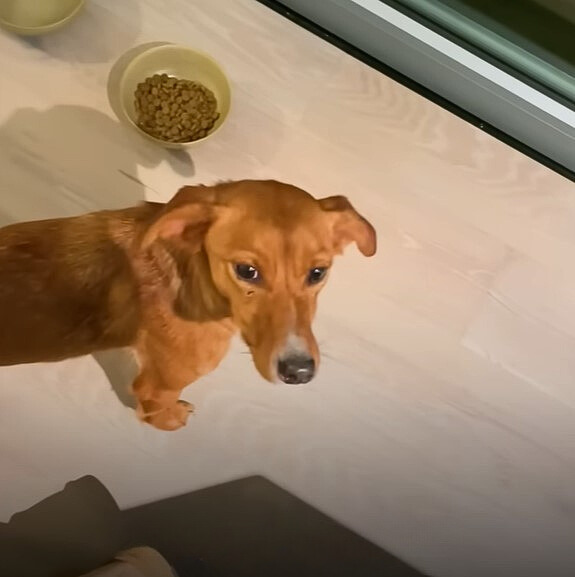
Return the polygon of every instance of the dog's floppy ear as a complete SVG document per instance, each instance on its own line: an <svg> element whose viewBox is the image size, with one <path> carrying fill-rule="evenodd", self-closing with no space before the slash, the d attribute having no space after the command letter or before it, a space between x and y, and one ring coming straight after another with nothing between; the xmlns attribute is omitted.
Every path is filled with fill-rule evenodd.
<svg viewBox="0 0 575 577"><path fill-rule="evenodd" d="M346 246L351 242L355 242L362 254L366 256L373 256L376 252L376 232L372 225L356 211L346 197L342 196L333 196L319 200L320 207L325 211L332 224L334 248L336 252L341 253Z"/></svg>
<svg viewBox="0 0 575 577"><path fill-rule="evenodd" d="M168 239L173 241L181 247L193 252L200 250L204 238L216 215L217 196L214 187L194 186L186 186L179 190L177 194L167 203L157 218L150 226L143 236L142 248L146 249L156 241L160 239Z"/></svg>

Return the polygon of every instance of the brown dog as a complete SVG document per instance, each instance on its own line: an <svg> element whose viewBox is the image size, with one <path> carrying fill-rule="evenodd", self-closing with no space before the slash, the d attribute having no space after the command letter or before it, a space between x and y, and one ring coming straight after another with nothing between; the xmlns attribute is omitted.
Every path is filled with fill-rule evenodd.
<svg viewBox="0 0 575 577"><path fill-rule="evenodd" d="M182 388L214 369L225 355L234 332L238 329L251 351L256 368L265 379L293 384L309 382L319 363L318 348L311 329L318 294L325 281L334 255L341 253L345 246L354 241L365 256L374 255L377 246L374 228L356 212L346 198L338 196L317 200L298 188L271 181L245 181L206 187L185 187L166 205L151 203L123 210L99 212L78 217L16 224L0 229L0 365L55 361L108 349L129 346L135 348L141 369L133 385L141 418L160 429L173 430L185 424L191 406L179 399Z"/></svg>

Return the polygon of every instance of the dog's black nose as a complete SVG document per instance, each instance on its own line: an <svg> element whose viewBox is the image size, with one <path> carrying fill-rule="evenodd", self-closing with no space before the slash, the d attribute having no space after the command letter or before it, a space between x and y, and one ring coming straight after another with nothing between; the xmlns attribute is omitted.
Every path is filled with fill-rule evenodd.
<svg viewBox="0 0 575 577"><path fill-rule="evenodd" d="M315 371L315 363L312 357L300 355L294 355L279 360L277 368L278 374L281 380L287 384L303 384L307 383L313 378Z"/></svg>

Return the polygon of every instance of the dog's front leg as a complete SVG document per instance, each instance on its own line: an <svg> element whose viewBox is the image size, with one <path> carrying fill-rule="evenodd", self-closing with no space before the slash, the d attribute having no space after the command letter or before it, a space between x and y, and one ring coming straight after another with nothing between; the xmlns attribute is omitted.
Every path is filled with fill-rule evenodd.
<svg viewBox="0 0 575 577"><path fill-rule="evenodd" d="M192 323L176 319L170 319L170 323L149 324L147 330L143 332L135 347L141 370L133 385L133 391L138 403L137 412L141 419L159 429L166 430L175 430L185 425L194 406L180 399L180 394L185 387L215 369L228 350L234 328L228 323L219 322L209 323Z"/></svg>
<svg viewBox="0 0 575 577"><path fill-rule="evenodd" d="M193 412L193 405L179 398L182 391L192 380L178 381L171 381L168 376L157 370L152 366L144 366L133 384L133 391L137 401L137 414L141 420L161 430L173 431L186 425L189 414Z"/></svg>

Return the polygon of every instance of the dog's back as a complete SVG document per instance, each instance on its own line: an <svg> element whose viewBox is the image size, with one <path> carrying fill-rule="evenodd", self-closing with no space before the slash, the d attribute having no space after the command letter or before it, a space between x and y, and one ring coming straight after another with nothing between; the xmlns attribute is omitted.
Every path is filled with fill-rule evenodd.
<svg viewBox="0 0 575 577"><path fill-rule="evenodd" d="M73 218L49 220L15 224L0 229L0 366L31 362L52 361L87 354L95 350L126 346L132 343L136 334L140 317L138 288L126 250L115 241L109 230L114 223L130 222L140 209L136 208L123 211L101 212Z"/></svg>

